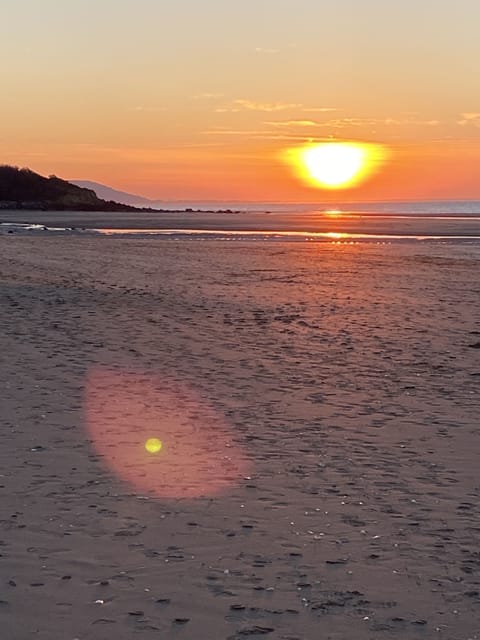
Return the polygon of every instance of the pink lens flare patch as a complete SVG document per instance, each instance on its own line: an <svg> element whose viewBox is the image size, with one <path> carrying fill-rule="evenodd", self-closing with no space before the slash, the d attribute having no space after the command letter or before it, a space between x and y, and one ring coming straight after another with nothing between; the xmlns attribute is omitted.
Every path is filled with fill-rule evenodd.
<svg viewBox="0 0 480 640"><path fill-rule="evenodd" d="M140 493L163 498L194 498L204 496L215 496L234 488L249 472L251 464L242 448L234 438L235 434L225 417L194 389L172 377L144 372L94 367L88 372L85 393L86 424L94 449L109 469Z"/></svg>

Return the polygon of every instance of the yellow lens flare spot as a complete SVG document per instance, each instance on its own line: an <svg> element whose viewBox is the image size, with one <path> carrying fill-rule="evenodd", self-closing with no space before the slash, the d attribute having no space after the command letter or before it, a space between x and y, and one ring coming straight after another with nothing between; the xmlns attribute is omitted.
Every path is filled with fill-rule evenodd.
<svg viewBox="0 0 480 640"><path fill-rule="evenodd" d="M376 172L384 162L386 158L386 150L382 145L370 143L350 142L325 142L327 143L312 144L287 150L284 155L284 159L291 165L302 180L312 186L325 189L347 189L358 185Z"/></svg>
<svg viewBox="0 0 480 640"><path fill-rule="evenodd" d="M156 438L150 438L145 442L145 447L146 451L152 454L155 454L159 452L162 448L162 441Z"/></svg>

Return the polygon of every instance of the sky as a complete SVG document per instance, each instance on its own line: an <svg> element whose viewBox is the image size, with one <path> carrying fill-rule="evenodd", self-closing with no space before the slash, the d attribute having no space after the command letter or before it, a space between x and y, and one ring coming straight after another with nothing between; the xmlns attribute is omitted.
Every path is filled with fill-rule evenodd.
<svg viewBox="0 0 480 640"><path fill-rule="evenodd" d="M480 199L480 2L476 0L207 0L1 0L0 7L0 163L26 166L45 175L54 174L66 179L87 179L152 198L173 200L340 201L450 199ZM351 189L323 190L301 181L284 159L286 150L311 142L350 141L380 144L389 152L385 163L369 179Z"/></svg>

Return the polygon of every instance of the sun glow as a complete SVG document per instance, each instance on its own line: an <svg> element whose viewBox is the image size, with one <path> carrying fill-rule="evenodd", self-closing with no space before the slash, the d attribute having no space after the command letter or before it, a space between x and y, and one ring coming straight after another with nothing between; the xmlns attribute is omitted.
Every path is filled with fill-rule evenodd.
<svg viewBox="0 0 480 640"><path fill-rule="evenodd" d="M376 144L353 142L326 142L328 143L312 144L287 150L284 157L293 167L300 178L312 186L325 189L341 189L352 188L365 180L378 170L385 160L386 154L384 147Z"/></svg>
<svg viewBox="0 0 480 640"><path fill-rule="evenodd" d="M324 211L325 215L333 218L342 216L342 211L338 209L330 209Z"/></svg>

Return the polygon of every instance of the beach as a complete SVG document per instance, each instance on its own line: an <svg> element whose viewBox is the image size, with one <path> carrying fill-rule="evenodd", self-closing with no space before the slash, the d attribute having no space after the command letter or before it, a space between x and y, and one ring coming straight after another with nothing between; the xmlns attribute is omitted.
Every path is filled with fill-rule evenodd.
<svg viewBox="0 0 480 640"><path fill-rule="evenodd" d="M480 297L478 243L406 243L262 242L122 237L47 233L0 235L1 408L0 451L0 621L4 640L126 640L133 637L211 640L267 637L273 640L472 639L480 637L479 517ZM55 225L61 214L39 214L38 223ZM142 445L154 437L162 450L151 454ZM84 218L69 219L69 226L85 226ZM422 221L411 232L420 234L428 225Z"/></svg>
<svg viewBox="0 0 480 640"><path fill-rule="evenodd" d="M222 232L226 234L235 234L241 232L248 234L357 234L371 236L391 236L411 238L420 237L460 237L480 239L480 203L472 203L472 213L461 213L458 208L452 208L451 212L427 214L412 209L407 213L358 212L332 209L288 212L251 212L244 210L236 213L176 211L162 212L155 211L121 212L43 211L0 210L0 234L6 231L6 224L12 225L31 224L58 230L65 228L82 231L123 234L127 232L144 233L184 233L194 231L217 235Z"/></svg>

